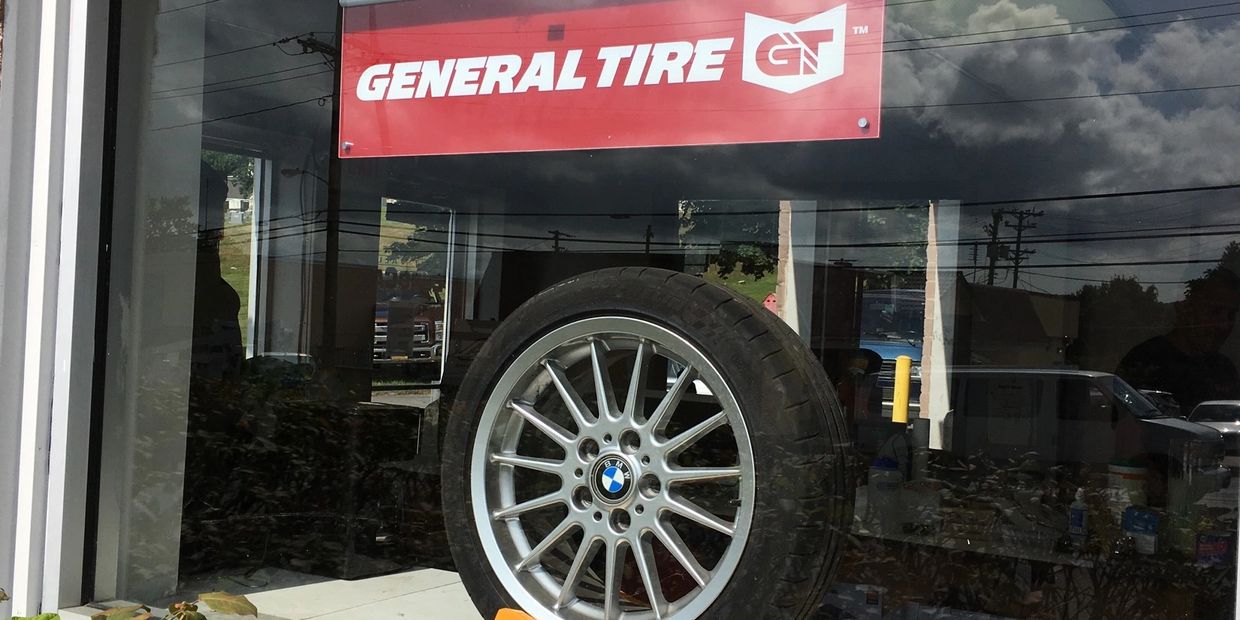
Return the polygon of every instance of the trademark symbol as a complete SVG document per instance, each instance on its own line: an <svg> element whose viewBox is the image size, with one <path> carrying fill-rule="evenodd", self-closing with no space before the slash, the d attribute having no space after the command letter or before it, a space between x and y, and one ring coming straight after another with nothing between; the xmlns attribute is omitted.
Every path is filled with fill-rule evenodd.
<svg viewBox="0 0 1240 620"><path fill-rule="evenodd" d="M861 26L853 26L852 29L853 34L858 35L868 34L869 30L868 24Z"/></svg>

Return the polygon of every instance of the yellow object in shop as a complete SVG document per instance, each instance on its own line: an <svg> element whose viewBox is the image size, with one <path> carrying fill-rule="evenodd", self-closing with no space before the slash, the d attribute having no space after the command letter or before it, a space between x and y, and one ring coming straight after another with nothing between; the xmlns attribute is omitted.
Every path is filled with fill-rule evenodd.
<svg viewBox="0 0 1240 620"><path fill-rule="evenodd" d="M911 357L902 355L896 358L892 414L892 421L895 423L908 424L909 398L912 362Z"/></svg>

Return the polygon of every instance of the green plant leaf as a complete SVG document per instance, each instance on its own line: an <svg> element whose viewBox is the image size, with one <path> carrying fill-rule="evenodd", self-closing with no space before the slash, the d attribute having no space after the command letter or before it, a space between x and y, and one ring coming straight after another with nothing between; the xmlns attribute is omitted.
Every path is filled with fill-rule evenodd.
<svg viewBox="0 0 1240 620"><path fill-rule="evenodd" d="M45 613L37 616L25 618L17 617L13 617L13 620L59 620L58 614L54 613Z"/></svg>
<svg viewBox="0 0 1240 620"><path fill-rule="evenodd" d="M195 604L182 601L182 602L173 603L168 609L169 613L174 620L182 620L184 615L188 612L196 612L199 607Z"/></svg>
<svg viewBox="0 0 1240 620"><path fill-rule="evenodd" d="M235 595L224 592L214 592L199 594L199 600L213 610L223 613L238 615L258 616L258 609L244 595Z"/></svg>
<svg viewBox="0 0 1240 620"><path fill-rule="evenodd" d="M169 616L164 620L207 620L198 610L197 603L179 602L172 604L169 608Z"/></svg>
<svg viewBox="0 0 1240 620"><path fill-rule="evenodd" d="M150 609L143 605L134 605L132 606L114 608L102 611L91 616L91 620L106 620L116 618L128 619L132 618L140 611L149 613Z"/></svg>

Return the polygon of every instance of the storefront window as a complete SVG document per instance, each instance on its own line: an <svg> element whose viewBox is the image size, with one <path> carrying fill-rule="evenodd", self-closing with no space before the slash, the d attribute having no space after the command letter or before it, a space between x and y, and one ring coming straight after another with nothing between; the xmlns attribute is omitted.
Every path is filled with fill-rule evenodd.
<svg viewBox="0 0 1240 620"><path fill-rule="evenodd" d="M392 603L460 618L506 605L568 617L728 617L726 610L823 617L1234 617L1237 558L1240 262L1240 20L1224 6L1134 1L1047 2L926 0L885 4L881 59L881 117L850 120L848 139L788 140L785 116L753 117L737 139L676 138L643 143L644 127L616 138L624 148L511 148L510 140L542 140L533 124L515 126L489 150L469 126L390 128L391 143L417 155L352 152L348 98L360 98L341 31L434 26L445 50L487 50L498 23L540 29L516 55L574 40L572 12L651 4L630 2L517 2L497 8L404 2L341 8L334 0L122 4L117 169L94 599L161 603L217 588L248 595L274 617L294 598L321 611L394 618L367 587L420 582L456 589ZM729 27L692 18L694 5L658 24L695 41ZM678 103L707 114L748 109L724 99ZM325 603L313 585L339 581L354 595ZM634 424L585 438L609 418ZM789 19L777 1L747 9ZM659 105L655 80L634 84ZM753 349L728 344L745 333ZM665 272L662 288L642 283Z"/></svg>

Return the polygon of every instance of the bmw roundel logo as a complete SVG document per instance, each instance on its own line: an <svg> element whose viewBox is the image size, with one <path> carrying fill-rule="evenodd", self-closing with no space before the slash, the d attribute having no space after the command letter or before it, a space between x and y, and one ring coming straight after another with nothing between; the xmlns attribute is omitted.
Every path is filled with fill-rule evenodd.
<svg viewBox="0 0 1240 620"><path fill-rule="evenodd" d="M620 468L614 466L608 468L604 471L600 481L603 488L610 493L620 493L624 487L624 474Z"/></svg>
<svg viewBox="0 0 1240 620"><path fill-rule="evenodd" d="M616 457L607 457L601 460L595 471L595 485L597 494L605 499L613 501L620 500L627 494L632 480L632 469L623 459Z"/></svg>

